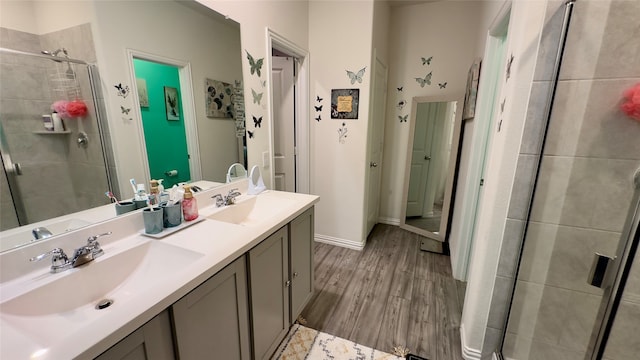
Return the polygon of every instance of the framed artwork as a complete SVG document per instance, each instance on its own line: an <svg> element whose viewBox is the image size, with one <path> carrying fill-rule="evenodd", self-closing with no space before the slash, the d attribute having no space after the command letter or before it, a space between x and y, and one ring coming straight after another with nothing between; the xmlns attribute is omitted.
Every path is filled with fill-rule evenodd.
<svg viewBox="0 0 640 360"><path fill-rule="evenodd" d="M331 119L358 119L359 93L359 89L332 89L331 94Z"/></svg>
<svg viewBox="0 0 640 360"><path fill-rule="evenodd" d="M474 118L475 114L476 101L479 82L479 78L481 63L481 58L476 58L473 63L469 70L468 74L462 118L464 120L466 120Z"/></svg>
<svg viewBox="0 0 640 360"><path fill-rule="evenodd" d="M172 121L180 121L180 116L179 118L180 113L178 97L178 92L176 88L164 86L164 92L165 104L166 108L167 120Z"/></svg>
<svg viewBox="0 0 640 360"><path fill-rule="evenodd" d="M137 88L139 100L139 103L141 107L149 107L148 91L147 88L146 80L142 78L137 78L136 81Z"/></svg>
<svg viewBox="0 0 640 360"><path fill-rule="evenodd" d="M209 79L205 79L206 116L212 118L233 118L233 113L232 96L234 92L234 89L232 85L224 82Z"/></svg>

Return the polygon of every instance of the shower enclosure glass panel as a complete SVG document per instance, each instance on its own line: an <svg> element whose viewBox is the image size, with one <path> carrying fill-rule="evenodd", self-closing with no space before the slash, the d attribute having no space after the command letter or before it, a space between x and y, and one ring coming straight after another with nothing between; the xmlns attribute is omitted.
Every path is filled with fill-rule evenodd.
<svg viewBox="0 0 640 360"><path fill-rule="evenodd" d="M595 253L615 258L620 241L628 241L623 231L634 194L633 176L640 163L640 122L625 115L620 109L624 91L640 82L640 57L638 17L640 13L640 1L577 1L573 10L540 163L523 245L502 351L505 359L595 359L601 356L593 340L607 319L600 310L611 298L608 292L589 284L588 280ZM612 360L636 358L640 350L640 337L636 336L640 320L640 265L634 265L629 278L633 286L627 287L623 300L626 306L609 315L617 317L610 337L605 336L601 345L608 347L604 358Z"/></svg>
<svg viewBox="0 0 640 360"><path fill-rule="evenodd" d="M95 102L103 100L96 98L90 79L90 65L67 61L65 57L55 61L40 54L26 55L3 50L0 54L0 124L4 139L1 150L4 168L2 183L2 210L0 214L0 231L107 204L109 200L103 193L110 189L104 156L101 130ZM87 106L86 114L77 111L65 116L63 129L48 131L43 122L43 115L51 117L53 104L60 100L67 101L80 100ZM89 140L81 143L77 140L84 136ZM13 30L6 30L10 36Z"/></svg>

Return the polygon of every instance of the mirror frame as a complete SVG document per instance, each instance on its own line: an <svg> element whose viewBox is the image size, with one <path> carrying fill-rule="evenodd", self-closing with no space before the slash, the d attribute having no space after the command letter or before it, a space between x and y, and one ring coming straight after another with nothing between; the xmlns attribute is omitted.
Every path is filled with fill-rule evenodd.
<svg viewBox="0 0 640 360"><path fill-rule="evenodd" d="M447 238L450 219L453 208L451 203L453 199L453 186L455 182L460 140L461 140L462 116L464 101L464 93L459 94L412 97L412 104L409 133L407 141L406 157L400 219L399 227L401 228L440 242L446 242ZM406 223L406 206L408 195L409 181L415 130L417 110L418 103L435 102L451 102L453 101L457 102L452 138L447 178L446 178L444 198L439 230L438 233L431 232L418 227L413 226Z"/></svg>

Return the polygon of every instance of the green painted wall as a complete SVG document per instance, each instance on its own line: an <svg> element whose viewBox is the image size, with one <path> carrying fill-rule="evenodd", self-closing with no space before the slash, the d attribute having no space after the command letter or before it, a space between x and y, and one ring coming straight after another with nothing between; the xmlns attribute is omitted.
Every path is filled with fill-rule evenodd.
<svg viewBox="0 0 640 360"><path fill-rule="evenodd" d="M179 121L167 120L167 110L165 104L164 87L172 87L178 90L178 94L181 94L178 67L138 59L134 59L135 74L137 79L145 79L147 88L149 107L141 107L143 127L150 172L152 179L164 179L163 185L168 188L179 182L185 182L191 179L184 121L181 99L178 95ZM169 177L165 175L165 171L178 170L178 176ZM147 184L150 179L144 179Z"/></svg>

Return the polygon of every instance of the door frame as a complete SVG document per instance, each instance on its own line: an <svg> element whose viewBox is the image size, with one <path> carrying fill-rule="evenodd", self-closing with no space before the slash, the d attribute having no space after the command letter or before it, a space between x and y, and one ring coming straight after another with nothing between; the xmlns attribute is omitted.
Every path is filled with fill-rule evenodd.
<svg viewBox="0 0 640 360"><path fill-rule="evenodd" d="M294 72L295 102L294 120L295 124L295 174L296 192L310 194L310 154L311 144L309 124L309 52L271 29L266 27L266 46L267 50L266 63L267 70L272 68L272 49L278 50L294 58L295 74ZM272 121L269 127L269 143L270 163L274 164L274 111L273 96L271 91L272 83L271 70L267 71L269 111L269 117ZM275 184L275 173L272 169L269 173L271 185Z"/></svg>
<svg viewBox="0 0 640 360"><path fill-rule="evenodd" d="M201 164L197 128L197 123L195 105L193 93L191 65L187 62L141 51L133 49L126 49L127 64L129 69L131 87L131 95L136 106L132 109L135 116L130 120L136 122L139 140L139 149L143 156L143 168L145 179L150 179L150 171L142 120L142 114L140 109L136 79L134 64L134 58L150 61L167 65L178 67L180 86L180 94L184 119L187 147L189 158L190 173L191 181L201 180L202 176Z"/></svg>

